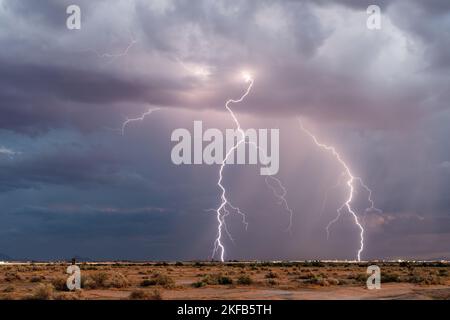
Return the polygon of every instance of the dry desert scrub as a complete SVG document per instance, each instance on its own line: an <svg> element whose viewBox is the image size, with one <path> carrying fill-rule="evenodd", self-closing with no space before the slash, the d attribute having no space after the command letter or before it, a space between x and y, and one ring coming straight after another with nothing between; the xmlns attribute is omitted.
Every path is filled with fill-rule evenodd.
<svg viewBox="0 0 450 320"><path fill-rule="evenodd" d="M156 289L150 292L145 291L136 289L137 290L134 290L130 293L129 298L131 300L162 300L162 295L160 291Z"/></svg>
<svg viewBox="0 0 450 320"><path fill-rule="evenodd" d="M85 289L97 289L118 288L127 288L130 284L126 276L119 272L108 273L104 272L96 272L88 275L84 277L82 275L81 283L81 287Z"/></svg>
<svg viewBox="0 0 450 320"><path fill-rule="evenodd" d="M166 275L156 272L151 275L150 279L146 279L141 282L141 287L156 286L161 286L165 288L173 288L175 285L175 281L170 277Z"/></svg>
<svg viewBox="0 0 450 320"><path fill-rule="evenodd" d="M129 286L130 284L128 280L123 274L118 272L115 272L110 275L112 276L108 278L106 282L106 286L110 288L124 288Z"/></svg>
<svg viewBox="0 0 450 320"><path fill-rule="evenodd" d="M192 286L196 288L199 288L208 285L229 285L233 284L233 280L230 278L221 274L222 273L217 273L215 274L208 274L204 276L201 280L193 283Z"/></svg>
<svg viewBox="0 0 450 320"><path fill-rule="evenodd" d="M67 284L66 285L67 280L65 277L61 277L62 276L52 279L51 283L55 289L55 290L60 291L68 291Z"/></svg>
<svg viewBox="0 0 450 320"><path fill-rule="evenodd" d="M245 275L241 275L237 280L237 283L241 285L251 285L253 283L253 279L248 275L244 274Z"/></svg>
<svg viewBox="0 0 450 320"><path fill-rule="evenodd" d="M14 292L15 291L15 287L11 285L8 285L4 290L3 288L3 292L8 293Z"/></svg>
<svg viewBox="0 0 450 320"><path fill-rule="evenodd" d="M27 297L27 299L34 300L51 300L53 297L54 291L54 287L50 284L40 284L34 291L32 295Z"/></svg>

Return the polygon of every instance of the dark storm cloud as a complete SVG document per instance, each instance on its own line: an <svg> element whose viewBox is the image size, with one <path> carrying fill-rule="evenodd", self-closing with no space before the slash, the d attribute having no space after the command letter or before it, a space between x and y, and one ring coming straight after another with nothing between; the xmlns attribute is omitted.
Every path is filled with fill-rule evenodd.
<svg viewBox="0 0 450 320"><path fill-rule="evenodd" d="M229 222L237 241L246 246L229 246L231 258L347 258L353 254L356 234L351 224L338 225L331 243L324 239L324 228L342 199L332 197L324 215L318 215L324 192L341 170L331 159L311 145L290 120L298 114L310 121L315 132L337 145L356 172L365 178L373 189L378 204L387 214L368 216L368 257L399 256L403 252L414 255L401 236L416 244L426 239L417 254L435 257L449 251L441 244L434 246L427 234L447 239L450 232L448 189L450 185L446 163L450 160L448 115L450 50L450 4L447 0L319 1L168 1L32 1L0 0L0 199L2 206L0 217L0 252L13 247L19 256L66 257L68 253L106 257L159 258L206 258L215 234L215 217L204 210L217 205L216 167L174 167L170 161L170 134L172 129L191 126L193 120L204 119L210 125L224 127L223 102L240 94L245 84L239 78L240 71L247 68L256 75L255 87L239 112L245 121L273 127L272 117L280 119L283 139L281 176L289 189L288 198L296 213L292 237L280 232L286 227L283 213L259 179L252 174L232 170L226 175L232 198L249 212L250 230L244 234L239 220ZM154 105L168 108L127 129L125 138L118 131L124 118L137 116ZM65 28L66 6L75 3L82 8L82 30L70 31ZM369 4L379 4L382 10L382 30L372 31L366 29L366 9ZM204 79L191 71L196 67L205 67L212 73ZM136 41L123 56L132 39ZM40 249L35 253L32 239Z"/></svg>
<svg viewBox="0 0 450 320"><path fill-rule="evenodd" d="M450 68L450 37L447 35L450 28L450 5L448 1L432 1L424 3L423 1L416 1L418 8L409 11L408 2L404 1L397 6L392 8L391 13L394 19L393 21L403 30L411 35L411 37L421 42L424 46L425 54L429 63L429 67L433 68L432 72L440 73L442 68ZM445 80L448 85L448 76ZM433 20L433 24L428 22Z"/></svg>
<svg viewBox="0 0 450 320"><path fill-rule="evenodd" d="M99 208L93 207L69 208L63 206L55 208L45 207L22 207L11 213L11 218L28 222L27 229L20 231L24 234L29 233L34 236L42 234L46 234L52 237L75 237L79 238L96 236L101 237L105 236L126 237L133 236L137 237L150 234L156 236L168 233L168 219L174 219L174 212L167 210L156 208Z"/></svg>
<svg viewBox="0 0 450 320"><path fill-rule="evenodd" d="M103 153L99 150L95 151L74 152L73 148L61 148L59 150L45 154L39 154L32 158L19 159L22 157L16 157L16 161L8 161L8 164L0 165L0 175L2 182L2 191L6 191L10 188L14 189L27 186L38 188L46 184L69 184L73 186L86 187L86 185L105 184L112 184L114 180L114 174L118 172L113 166L115 162L111 155Z"/></svg>
<svg viewBox="0 0 450 320"><path fill-rule="evenodd" d="M150 103L185 108L219 108L226 95L235 85L224 78L244 66L253 67L258 76L259 90L249 102L246 112L284 115L300 114L335 121L351 121L355 125L394 126L399 123L411 123L424 116L423 109L431 98L442 104L446 97L443 82L448 83L449 79L429 74L426 83L418 75L426 65L443 66L447 64L448 37L440 31L448 25L448 6L437 0L425 5L420 2L399 1L380 1L384 14L402 32L420 37L424 44L423 67L407 61L418 52L408 51L388 26L378 33L365 30L365 4L354 1L337 1L342 7L352 7L354 17L348 23L360 23L353 29L341 29L343 20L336 25L327 22L327 14L337 7L328 2L319 2L320 6L308 1L213 2L209 1L135 1L115 7L102 2L95 5L88 2L80 2L84 14L82 31L71 32L65 29L65 3L54 1L30 5L22 1L4 1L5 15L12 20L7 27L14 28L13 19L17 17L29 25L29 29L22 30L22 40L18 44L13 32L2 37L2 47L27 50L26 61L18 61L6 51L2 55L2 81L0 94L4 110L9 111L1 124L11 129L33 125L37 127L69 121L82 128L84 118L94 119L101 126L109 125L116 120L105 117L104 109L97 106L129 103L140 104ZM113 63L99 64L93 52L83 50L96 43L104 43L103 30L112 34L107 36L122 46L119 51L129 44L128 31L120 32L117 28L126 25L138 42L131 56L130 68L118 67ZM177 58L198 63L206 63L216 68L209 81L192 86L180 74L181 68L176 62ZM379 68L383 66L382 55L384 50L399 51L405 57L392 57L395 70L386 75ZM147 54L158 54L163 64L147 66L145 78L138 71L146 59L153 59ZM185 99L190 90L209 93L202 99ZM65 43L65 47L55 46L57 39ZM84 109L73 102L91 105ZM337 41L342 47L334 48L333 41ZM315 9L325 7L325 15ZM100 52L107 52L111 49L94 49ZM118 11L123 7L128 8L125 12ZM420 50L420 46L409 50ZM348 14L343 11L336 14Z"/></svg>
<svg viewBox="0 0 450 320"><path fill-rule="evenodd" d="M164 100L160 97L168 97L170 90L180 89L179 85L156 79L150 82L137 79L122 79L117 75L108 73L100 70L96 71L76 68L72 66L59 66L9 63L2 60L0 64L0 72L3 76L0 80L0 106L5 116L0 119L0 127L15 130L35 131L32 127L46 127L58 127L70 124L83 128L83 123L89 115L99 119L100 124L112 119L117 121L117 114L110 111L114 108L113 104L129 103L154 104L169 103L170 99Z"/></svg>
<svg viewBox="0 0 450 320"><path fill-rule="evenodd" d="M62 205L50 207L22 207L2 215L2 227L0 227L0 238L3 246L8 243L11 251L16 258L35 259L67 259L81 252L95 255L90 258L99 259L121 259L125 257L140 259L144 259L146 254L136 255L137 250L146 251L141 247L150 243L163 248L167 245L167 235L171 233L171 220L178 215L174 212L157 208L127 208L71 207ZM117 246L113 243L118 241L122 242L120 246L128 247L128 255L117 251ZM93 254L92 248L97 247L100 242L102 249ZM29 248L35 246L41 247L37 253ZM156 257L162 254L152 249L151 253ZM34 246L29 244L29 238L33 239ZM136 250L136 243L140 243Z"/></svg>

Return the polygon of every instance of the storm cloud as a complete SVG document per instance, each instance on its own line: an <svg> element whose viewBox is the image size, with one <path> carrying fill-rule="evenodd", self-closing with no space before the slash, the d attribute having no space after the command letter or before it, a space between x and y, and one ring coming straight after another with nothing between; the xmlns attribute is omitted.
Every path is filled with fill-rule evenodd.
<svg viewBox="0 0 450 320"><path fill-rule="evenodd" d="M450 258L449 142L450 56L450 5L447 0L417 1L396 0L370 1L239 1L186 0L44 1L0 0L0 243L0 252L19 258L50 259L79 255L102 259L209 259L216 231L215 218L207 209L217 206L220 199L217 184L218 166L174 166L170 160L170 133L177 128L191 128L194 120L203 120L205 127L224 129L234 126L223 106L226 99L239 97L245 85L240 78L241 70L248 70L255 78L254 88L243 104L235 107L244 127L281 129L280 178L288 188L287 199L294 211L292 234L285 232L287 216L253 166L227 168L226 182L234 202L248 213L249 229L245 231L238 217L230 217L229 225L237 245L227 239L228 259L271 259L354 258L358 235L347 214L332 230L333 241L327 241L324 229L345 197L345 187L330 189L337 182L342 169L330 155L316 148L298 128L297 116L323 141L336 146L355 172L373 189L373 196L382 213L368 212L364 217L367 244L362 258ZM78 3L82 13L81 31L66 29L66 7ZM382 11L381 30L368 30L366 7L377 3ZM140 115L153 106L161 110L127 127L124 137L120 131L123 121ZM366 205L362 189L355 204L362 216Z"/></svg>

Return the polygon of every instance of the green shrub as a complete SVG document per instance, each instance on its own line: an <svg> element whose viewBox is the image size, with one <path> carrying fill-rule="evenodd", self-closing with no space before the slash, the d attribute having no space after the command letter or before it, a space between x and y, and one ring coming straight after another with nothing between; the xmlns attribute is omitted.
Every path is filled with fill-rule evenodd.
<svg viewBox="0 0 450 320"><path fill-rule="evenodd" d="M237 283L241 285L251 285L253 282L252 278L250 276L246 275L244 275L240 276L237 280Z"/></svg>
<svg viewBox="0 0 450 320"><path fill-rule="evenodd" d="M335 278L327 278L328 283L331 285L338 285L340 284L340 280L339 280Z"/></svg>
<svg viewBox="0 0 450 320"><path fill-rule="evenodd" d="M408 282L412 283L430 285L435 285L442 284L443 282L438 276L434 275L420 276L422 275L416 274L412 274L414 275L410 275L408 279Z"/></svg>
<svg viewBox="0 0 450 320"><path fill-rule="evenodd" d="M444 276L444 277L449 275L449 274L448 270L442 269L441 268L438 272L439 277L440 276Z"/></svg>
<svg viewBox="0 0 450 320"><path fill-rule="evenodd" d="M325 278L318 276L315 275L312 277L304 280L303 283L308 284L324 286L328 286L329 284L329 283L326 278Z"/></svg>
<svg viewBox="0 0 450 320"><path fill-rule="evenodd" d="M270 272L266 274L265 277L265 278L270 279L278 278L278 275L275 273L271 271L268 271Z"/></svg>
<svg viewBox="0 0 450 320"><path fill-rule="evenodd" d="M174 280L168 276L163 274L158 273L154 273L151 277L150 279L146 279L142 281L140 285L143 287L154 286L158 285L166 288L170 288L174 286L175 284Z"/></svg>
<svg viewBox="0 0 450 320"><path fill-rule="evenodd" d="M368 275L360 273L356 273L358 274L352 274L348 276L348 279L352 279L356 281L354 282L361 283L366 283Z"/></svg>
<svg viewBox="0 0 450 320"><path fill-rule="evenodd" d="M41 282L42 281L42 277L38 276L33 276L30 280L30 282L35 283Z"/></svg>
<svg viewBox="0 0 450 320"><path fill-rule="evenodd" d="M268 279L267 282L268 285L270 286L274 286L278 284L276 280L272 279Z"/></svg>
<svg viewBox="0 0 450 320"><path fill-rule="evenodd" d="M401 282L400 279L399 275L394 273L390 273L382 272L381 275L381 283L397 282Z"/></svg>
<svg viewBox="0 0 450 320"><path fill-rule="evenodd" d="M233 283L233 280L230 278L219 273L217 274L213 274L205 276L202 281L209 285L229 285Z"/></svg>
<svg viewBox="0 0 450 320"><path fill-rule="evenodd" d="M220 285L229 285L233 283L233 280L229 277L225 276L221 274L215 274L217 275L212 275L211 280L211 282L216 283Z"/></svg>
<svg viewBox="0 0 450 320"><path fill-rule="evenodd" d="M199 281L192 283L192 286L195 288L199 288L207 285L207 283L203 281Z"/></svg>
<svg viewBox="0 0 450 320"><path fill-rule="evenodd" d="M301 274L296 278L300 280L305 280L314 278L316 277L315 274L314 274L310 272L306 272L308 273Z"/></svg>

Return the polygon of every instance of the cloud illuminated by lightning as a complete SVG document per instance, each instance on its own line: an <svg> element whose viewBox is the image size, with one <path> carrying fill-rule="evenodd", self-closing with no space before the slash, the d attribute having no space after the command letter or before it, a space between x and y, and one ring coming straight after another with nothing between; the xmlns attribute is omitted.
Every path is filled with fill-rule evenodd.
<svg viewBox="0 0 450 320"><path fill-rule="evenodd" d="M183 62L180 58L176 58L176 60L181 66L184 69L188 72L195 76L205 80L206 79L211 75L211 68L208 66L201 65L188 63Z"/></svg>
<svg viewBox="0 0 450 320"><path fill-rule="evenodd" d="M308 130L304 127L300 119L299 120L301 130L307 134L319 148L323 149L331 153L338 162L344 169L344 172L347 178L347 184L349 192L346 200L337 211L338 215L328 224L326 228L327 232L327 238L329 235L329 229L331 225L335 223L339 219L344 208L350 213L353 218L355 225L359 228L360 232L360 244L359 248L357 252L357 260L361 262L361 254L364 249L364 229L359 220L358 216L354 210L351 205L354 198L355 190L355 181L359 182L360 185L369 193L368 200L371 205L366 211L374 210L377 211L381 211L375 207L372 198L372 193L371 189L367 187L364 183L362 179L353 175L349 167L339 154L334 147L330 146L324 144L319 142L317 138Z"/></svg>

